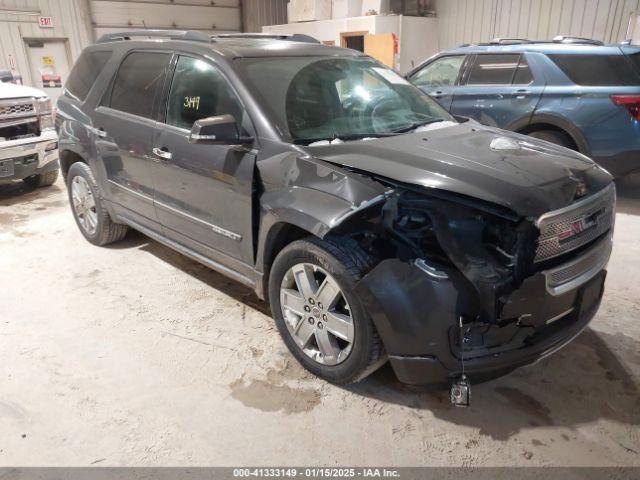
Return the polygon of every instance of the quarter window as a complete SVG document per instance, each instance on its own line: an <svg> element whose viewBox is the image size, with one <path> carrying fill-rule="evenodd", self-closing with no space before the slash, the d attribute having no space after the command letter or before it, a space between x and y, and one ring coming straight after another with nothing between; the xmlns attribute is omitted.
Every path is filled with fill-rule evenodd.
<svg viewBox="0 0 640 480"><path fill-rule="evenodd" d="M128 55L122 63L119 68L114 81L110 102L110 107L117 110L148 118L152 117L154 103L157 91L161 86L171 55L167 53L145 52L135 52Z"/></svg>
<svg viewBox="0 0 640 480"><path fill-rule="evenodd" d="M509 54L478 54L468 77L467 85L511 85L513 79L520 60L520 54L511 55Z"/></svg>
<svg viewBox="0 0 640 480"><path fill-rule="evenodd" d="M461 55L459 56L447 56L436 60L412 76L410 81L418 86L451 86L455 85L461 66L465 57Z"/></svg>
<svg viewBox="0 0 640 480"><path fill-rule="evenodd" d="M92 51L82 53L76 62L66 83L65 88L71 95L82 101L85 99L91 88L104 67L111 56L112 51Z"/></svg>
<svg viewBox="0 0 640 480"><path fill-rule="evenodd" d="M226 79L216 67L200 59L183 56L178 59L168 102L166 123L180 128L191 129L195 121L208 117L229 114L234 117L238 125L242 123L243 108L235 93Z"/></svg>
<svg viewBox="0 0 640 480"><path fill-rule="evenodd" d="M579 85L588 86L635 86L640 85L640 78L633 69L624 55L586 55L564 54L547 55L567 76L571 81Z"/></svg>

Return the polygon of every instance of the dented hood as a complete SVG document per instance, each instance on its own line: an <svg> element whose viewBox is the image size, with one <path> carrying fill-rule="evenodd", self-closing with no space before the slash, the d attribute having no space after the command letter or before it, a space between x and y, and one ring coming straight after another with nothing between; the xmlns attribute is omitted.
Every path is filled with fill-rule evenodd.
<svg viewBox="0 0 640 480"><path fill-rule="evenodd" d="M599 190L612 181L611 176L585 157L570 150L528 137L480 125L474 122L465 122L451 127L396 136L321 146L308 147L312 155L329 162L357 169L400 182L448 191L476 198L506 207L522 216L534 216L566 206L575 199L578 187L582 182L588 194Z"/></svg>

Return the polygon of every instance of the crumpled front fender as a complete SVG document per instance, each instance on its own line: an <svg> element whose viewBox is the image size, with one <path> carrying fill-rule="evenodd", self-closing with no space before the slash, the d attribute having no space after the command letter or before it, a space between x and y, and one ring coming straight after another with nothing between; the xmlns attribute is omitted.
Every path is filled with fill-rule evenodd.
<svg viewBox="0 0 640 480"><path fill-rule="evenodd" d="M381 262L356 284L356 290L371 317L380 336L386 351L391 356L424 356L428 355L445 358L450 356L449 338L448 333L450 328L456 328L459 316L466 315L473 309L475 295L467 281L457 270L445 267L437 267L446 274L446 278L437 278L420 269L415 263L405 262L395 259L388 259Z"/></svg>
<svg viewBox="0 0 640 480"><path fill-rule="evenodd" d="M323 233L336 226L351 212L384 193L386 189L383 185L369 178L348 171L307 155L302 155L298 152L287 152L263 159L258 162L259 173L264 189L261 199L261 205L265 212L277 215L280 221L302 221L312 233Z"/></svg>

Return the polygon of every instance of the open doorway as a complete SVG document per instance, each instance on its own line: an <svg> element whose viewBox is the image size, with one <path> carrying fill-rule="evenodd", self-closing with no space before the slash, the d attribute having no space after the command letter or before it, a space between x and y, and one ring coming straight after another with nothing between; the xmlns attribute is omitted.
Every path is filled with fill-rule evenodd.
<svg viewBox="0 0 640 480"><path fill-rule="evenodd" d="M345 33L341 33L341 47L356 50L364 53L365 45L364 37L369 33L367 32L347 32Z"/></svg>

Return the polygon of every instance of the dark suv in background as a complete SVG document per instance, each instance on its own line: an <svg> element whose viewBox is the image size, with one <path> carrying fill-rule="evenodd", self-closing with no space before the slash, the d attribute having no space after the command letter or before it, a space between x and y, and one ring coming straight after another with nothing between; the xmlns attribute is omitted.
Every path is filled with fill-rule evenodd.
<svg viewBox="0 0 640 480"><path fill-rule="evenodd" d="M468 45L442 52L423 63L406 76L409 80L435 99L452 114L470 117L482 123L537 137L578 151L592 158L617 177L640 168L640 47L628 45L604 45L598 41L569 37L558 37L550 42L544 42L515 39L496 39L488 44Z"/></svg>
<svg viewBox="0 0 640 480"><path fill-rule="evenodd" d="M501 374L550 354L574 338L594 316L601 300L612 239L615 191L611 176L583 154L467 120L459 121L404 78L360 52L293 39L211 37L194 32L144 32L108 35L82 53L59 100L57 117L61 162L76 223L87 240L101 246L123 238L129 226L184 254L247 285L269 301L276 324L289 350L308 370L332 382L349 383L365 376L389 358L400 380L420 384L458 379L463 371L473 379Z"/></svg>

